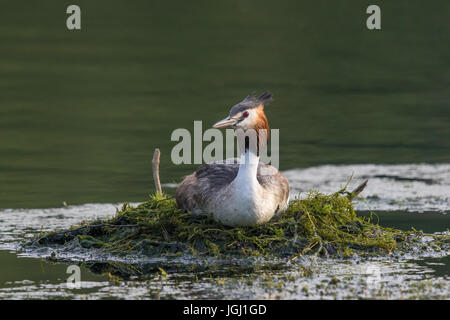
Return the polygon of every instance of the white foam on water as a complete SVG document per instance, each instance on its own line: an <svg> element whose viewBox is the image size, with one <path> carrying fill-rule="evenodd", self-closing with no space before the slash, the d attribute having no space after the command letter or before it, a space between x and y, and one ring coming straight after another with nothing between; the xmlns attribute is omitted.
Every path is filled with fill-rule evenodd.
<svg viewBox="0 0 450 320"><path fill-rule="evenodd" d="M82 205L71 205L67 207L42 209L6 209L0 210L0 250L16 250L20 243L35 236L37 232L45 232L57 229L63 229L78 224L84 220L91 221L100 218L110 217L114 216L117 208L121 208L121 204L84 204Z"/></svg>
<svg viewBox="0 0 450 320"><path fill-rule="evenodd" d="M296 266L287 271L269 273L270 281L276 283L280 281L284 283L283 291L267 288L265 276L256 274L252 285L230 277L218 292L217 280L205 277L200 281L177 280L175 273L149 287L148 282L121 282L119 286L105 281L83 283L83 288L88 288L92 291L88 294L90 299L117 297L118 298L155 298L154 294L171 297L188 298L218 298L232 296L239 299L270 298L291 299L406 298L415 298L418 294L417 288L423 288L419 295L427 298L448 299L450 283L446 275L434 276L435 271L428 265L420 266L414 261L425 256L432 259L429 263L444 264L442 258L448 257L448 250L437 255L414 252L398 260L385 258L362 261L358 264L353 261L321 260L312 276L304 277ZM367 210L368 206L373 210L429 211L446 213L450 211L450 164L414 164L388 165L356 164L354 165L328 165L284 171L283 173L289 180L292 194L291 199L296 195L304 197L308 191L314 189L324 193L332 193L343 187L352 173L354 178L350 183L350 190L366 179L370 182L362 195L367 198L367 203L359 202L355 206L360 210ZM82 205L45 209L0 209L0 250L20 251L20 244L41 232L67 228L82 221L113 216L121 204L86 204ZM87 296L67 289L65 282L51 283L44 279L40 281L11 283L0 288L0 298L49 298L62 297L82 299ZM22 252L19 256L40 257L49 257L50 251ZM81 252L66 256L74 261L89 257ZM314 264L308 265L306 258L301 262L314 270ZM104 257L110 260L119 259L116 257ZM372 272L369 276L365 275L368 271Z"/></svg>
<svg viewBox="0 0 450 320"><path fill-rule="evenodd" d="M367 178L369 181L368 185L361 195L366 198L366 202L358 202L355 206L357 210L397 211L424 212L431 211L445 213L450 212L450 164L408 164L386 165L364 164L355 164L351 165L325 165L301 169L293 169L282 172L289 181L291 192L291 199L295 196L303 197L311 190L317 190L324 193L332 193L345 185L349 178L354 175L349 187L349 191Z"/></svg>

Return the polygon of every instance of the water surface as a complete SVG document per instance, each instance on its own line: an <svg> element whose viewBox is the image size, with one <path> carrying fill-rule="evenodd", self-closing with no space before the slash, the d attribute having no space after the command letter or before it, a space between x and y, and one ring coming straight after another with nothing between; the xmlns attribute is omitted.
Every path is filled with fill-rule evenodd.
<svg viewBox="0 0 450 320"><path fill-rule="evenodd" d="M169 272L167 276L159 272L126 281L95 274L84 267L81 271L81 289L69 289L66 284L68 265L88 261L152 264L158 259L136 256L120 257L93 250L43 248L23 250L22 243L42 232L65 228L84 220L91 220L113 215L120 204L86 204L46 209L8 209L0 211L0 257L7 267L0 281L0 298L51 298L96 299L116 298L121 299L168 299L172 298L197 299L319 299L357 299L361 298L378 299L450 299L450 253L448 249L437 251L423 250L419 247L406 254L347 260L304 257L291 262L271 262L276 268L257 268L254 272L242 271L233 271L225 265L199 272ZM292 181L293 193L302 198L305 194L297 184L300 180L307 190L314 189L334 192L347 181L325 174L321 175L313 173L332 171L338 177L351 167L370 181L367 192L367 200L357 202L358 214L367 216L384 226L409 230L413 227L428 233L448 232L450 225L448 198L435 202L407 187L411 174L419 181L428 180L428 187L445 192L450 184L441 174L449 166L431 165L408 165L349 165L345 166L323 166L292 170L284 173ZM392 202L390 192L381 192L374 200L370 195L373 190L390 190L398 190L402 201ZM395 178L376 178L378 172L395 172ZM411 201L421 210L405 210L403 201ZM51 263L44 260L53 257L67 263ZM428 205L441 204L435 211L428 211ZM191 260L182 257L180 261L187 264L196 263ZM367 211L367 207L375 207L375 211ZM356 185L357 181L351 181L350 186Z"/></svg>
<svg viewBox="0 0 450 320"><path fill-rule="evenodd" d="M383 24L381 31L368 31L365 26L367 1L335 2L320 0L313 3L294 1L172 1L164 2L142 1L78 1L82 11L82 30L70 33L65 26L65 4L56 1L32 2L20 0L4 3L0 15L2 26L0 33L0 208L46 208L58 206L64 201L70 204L140 201L153 190L150 163L155 146L162 150L161 178L164 183L176 182L198 166L192 165L174 166L170 160L171 132L178 127L193 130L193 120L202 120L205 129L228 114L229 108L253 91L272 90L275 100L266 110L271 127L280 129L280 165L282 170L330 164L450 163L450 135L450 59L450 2L443 0L427 3L417 0L386 2L382 4Z"/></svg>
<svg viewBox="0 0 450 320"><path fill-rule="evenodd" d="M344 185L353 173L352 187L368 177L367 199L356 204L361 214L374 209L382 224L408 229L412 226L427 232L441 232L449 229L450 161L450 28L448 22L450 3L444 0L429 2L406 0L382 3L382 30L371 32L365 28L367 1L330 2L322 0L312 2L251 0L209 1L78 1L82 11L82 31L70 32L65 28L66 4L55 0L33 2L18 0L3 3L0 13L0 253L1 271L0 298L140 298L227 298L311 298L382 297L361 283L354 265L327 261L314 278L305 278L294 266L284 273L256 274L251 284L231 276L217 289L217 278L200 275L198 283L191 274L170 275L166 280L155 277L155 282L114 282L83 269L83 289L73 291L64 287L66 264L53 264L16 254L21 242L42 231L67 227L82 220L111 215L122 202L141 202L154 190L151 175L151 159L156 146L162 150L161 177L166 192L173 193L171 186L198 166L192 165L173 166L169 154L175 143L170 141L171 132L177 128L193 129L193 120L202 120L205 129L225 116L231 106L253 91L271 90L276 100L266 110L271 127L280 129L280 168L289 179L294 195L302 196L310 189L332 192ZM383 285L391 298L448 297L449 260L445 255L422 260L361 262L365 271L371 263L383 271ZM280 292L275 284L278 280L285 284ZM328 285L335 276L340 282Z"/></svg>

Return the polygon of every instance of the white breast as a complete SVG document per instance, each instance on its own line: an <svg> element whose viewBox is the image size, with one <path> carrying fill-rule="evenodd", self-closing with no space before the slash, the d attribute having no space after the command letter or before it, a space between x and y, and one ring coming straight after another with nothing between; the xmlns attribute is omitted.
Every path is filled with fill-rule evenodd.
<svg viewBox="0 0 450 320"><path fill-rule="evenodd" d="M257 179L257 170L259 162L259 158L251 152L247 152L241 157L239 171L236 177L216 198L214 202L210 204L208 211L214 213L214 218L219 222L225 225L234 226L241 226L261 224L270 220L273 216L277 208L278 204L274 196L265 190L259 183Z"/></svg>

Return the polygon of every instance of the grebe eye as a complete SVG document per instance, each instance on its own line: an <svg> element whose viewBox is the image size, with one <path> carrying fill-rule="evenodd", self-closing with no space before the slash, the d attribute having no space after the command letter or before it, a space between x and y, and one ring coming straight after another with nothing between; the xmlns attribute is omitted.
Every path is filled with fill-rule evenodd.
<svg viewBox="0 0 450 320"><path fill-rule="evenodd" d="M242 115L244 118L248 117L249 114L246 110Z"/></svg>

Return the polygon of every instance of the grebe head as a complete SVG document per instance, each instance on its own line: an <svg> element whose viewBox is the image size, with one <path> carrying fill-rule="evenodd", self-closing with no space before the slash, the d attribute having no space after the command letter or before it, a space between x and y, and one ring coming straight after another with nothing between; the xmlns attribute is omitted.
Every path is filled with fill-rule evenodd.
<svg viewBox="0 0 450 320"><path fill-rule="evenodd" d="M244 100L232 107L228 117L214 124L212 128L225 128L230 127L236 129L241 129L245 131L249 129L259 130L260 129L266 129L268 134L269 127L267 118L264 112L264 106L272 101L272 95L270 92L266 92L258 97L253 94L248 95Z"/></svg>

